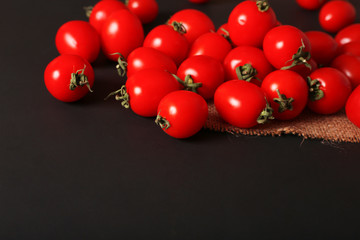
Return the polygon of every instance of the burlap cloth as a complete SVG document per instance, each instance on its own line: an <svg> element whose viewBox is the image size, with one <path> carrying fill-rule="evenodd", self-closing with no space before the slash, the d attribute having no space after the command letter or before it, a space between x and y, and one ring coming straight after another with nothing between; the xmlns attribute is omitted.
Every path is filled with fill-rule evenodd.
<svg viewBox="0 0 360 240"><path fill-rule="evenodd" d="M235 127L227 123L219 116L213 103L209 102L209 115L204 128L210 129L215 131L228 132L235 134L266 136L280 136L284 134L289 134L301 136L305 139L311 138L312 139L318 139L335 142L345 142L360 143L360 129L350 122L347 118L344 110L332 115L321 115L313 113L306 109L300 116L293 120L287 121L271 120L264 124L248 129L243 129Z"/></svg>

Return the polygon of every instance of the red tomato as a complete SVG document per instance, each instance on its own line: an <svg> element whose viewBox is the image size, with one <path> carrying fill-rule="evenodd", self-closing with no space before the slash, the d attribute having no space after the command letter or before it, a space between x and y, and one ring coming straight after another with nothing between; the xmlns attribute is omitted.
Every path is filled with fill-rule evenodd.
<svg viewBox="0 0 360 240"><path fill-rule="evenodd" d="M176 12L167 22L171 25L174 21L180 23L182 23L186 31L184 35L187 40L191 44L201 35L207 32L214 31L215 31L215 27L211 19L204 13L198 10L192 9L187 9Z"/></svg>
<svg viewBox="0 0 360 240"><path fill-rule="evenodd" d="M273 69L271 65L266 58L262 50L255 47L249 46L240 46L233 49L229 52L225 58L223 63L225 71L226 80L231 80L238 79L237 70L238 67L242 67L241 73L245 72L240 79L250 81L259 86L261 85L261 82ZM251 69L247 69L248 64L250 64Z"/></svg>
<svg viewBox="0 0 360 240"><path fill-rule="evenodd" d="M311 47L309 39L307 37L302 31L295 27L288 25L283 25L274 28L267 33L264 39L263 46L263 50L265 55L268 60L275 68L280 69L287 69L295 66L304 64L309 66L308 62L310 58Z"/></svg>
<svg viewBox="0 0 360 240"><path fill-rule="evenodd" d="M108 58L116 62L119 56L113 53L121 53L124 57L126 59L129 53L142 45L144 37L144 33L142 25L139 19L134 14L127 10L120 10L115 12L109 17L108 17L103 26L101 35L102 45L103 51Z"/></svg>
<svg viewBox="0 0 360 240"><path fill-rule="evenodd" d="M354 23L356 24L352 24L346 27L341 30L336 34L335 39L339 45L339 46L344 45L350 42L356 41L360 41L360 23Z"/></svg>
<svg viewBox="0 0 360 240"><path fill-rule="evenodd" d="M350 82L345 75L338 70L334 68L324 67L326 68L321 68L313 72L310 76L309 81L313 81L310 88L310 99L308 103L308 107L313 111L320 114L332 114L337 112L343 108L352 90L352 87Z"/></svg>
<svg viewBox="0 0 360 240"><path fill-rule="evenodd" d="M319 21L322 28L328 32L335 33L339 31L345 27L351 24L355 21L356 14L356 10L350 2L341 0L334 0L326 3L320 10L319 17Z"/></svg>
<svg viewBox="0 0 360 240"><path fill-rule="evenodd" d="M345 108L346 114L349 120L355 125L360 128L360 110L359 112L360 106L360 85L358 88L357 86L353 92L352 92L347 101L346 104Z"/></svg>
<svg viewBox="0 0 360 240"><path fill-rule="evenodd" d="M180 79L184 81L185 88L189 88L186 90L194 90L203 97L207 100L213 98L215 91L220 84L224 81L224 70L221 62L211 57L207 56L203 56L194 56L187 59L180 65L178 70L177 75Z"/></svg>
<svg viewBox="0 0 360 240"><path fill-rule="evenodd" d="M311 58L308 62L309 66L311 66L311 68L308 67L302 64L303 65L298 65L291 68L291 70L299 74L305 79L314 71L317 69L318 69L318 64Z"/></svg>
<svg viewBox="0 0 360 240"><path fill-rule="evenodd" d="M166 25L159 25L150 31L146 37L143 46L153 48L158 50L164 53L174 60L174 62L178 65L185 59L188 53L189 49L189 44L183 34L175 30L172 26Z"/></svg>
<svg viewBox="0 0 360 240"><path fill-rule="evenodd" d="M335 68L339 70L347 76L347 77L351 82L353 88L357 87L360 83L360 57L354 56L355 55L342 54L335 58L331 64L331 67Z"/></svg>
<svg viewBox="0 0 360 240"><path fill-rule="evenodd" d="M301 7L308 10L316 10L320 8L327 0L296 0L297 4Z"/></svg>
<svg viewBox="0 0 360 240"><path fill-rule="evenodd" d="M332 36L324 32L318 31L307 31L309 32L305 32L305 33L309 40L311 45L311 56L318 64L323 65L328 65L335 57L337 53L338 45Z"/></svg>
<svg viewBox="0 0 360 240"><path fill-rule="evenodd" d="M76 55L69 55L65 54L57 57L48 64L45 70L44 74L44 78L45 84L48 90L52 96L61 101L66 102L72 102L77 101L84 97L89 91L93 85L94 81L94 72L92 67L88 61Z"/></svg>
<svg viewBox="0 0 360 240"><path fill-rule="evenodd" d="M163 53L155 49L146 47L141 47L136 49L130 53L127 59L127 77L131 77L135 73L141 70L151 68L157 68L165 70L171 73L176 74L177 70L176 64L174 62L170 57Z"/></svg>
<svg viewBox="0 0 360 240"><path fill-rule="evenodd" d="M100 41L99 36L95 29L87 22L83 21L69 21L60 27L57 32L55 41L57 49L60 54L69 54L76 55L80 56L90 62L95 61L99 53L100 49Z"/></svg>
<svg viewBox="0 0 360 240"><path fill-rule="evenodd" d="M228 26L230 37L233 43L238 46L243 45L248 45L257 47L261 48L265 34L271 29L276 26L277 22L275 14L271 7L269 7L267 1L251 1L247 0L240 3L233 9L229 16L228 21ZM268 7L263 8L264 4Z"/></svg>
<svg viewBox="0 0 360 240"><path fill-rule="evenodd" d="M108 1L99 1L92 9L91 13L89 17L89 23L97 30L100 35L102 31L102 27L107 18L113 13L119 10L123 9L127 9L125 5L121 1L115 0L110 0L112 1L106 0Z"/></svg>
<svg viewBox="0 0 360 240"><path fill-rule="evenodd" d="M204 55L212 57L220 61L223 61L225 57L232 48L232 47L229 41L222 36L218 34L213 32L209 32L202 35L196 39L193 43L191 47L188 55L189 57L199 55Z"/></svg>
<svg viewBox="0 0 360 240"><path fill-rule="evenodd" d="M160 101L164 96L173 91L180 90L181 86L172 74L164 70L155 68L145 69L135 73L129 78L127 80L125 85L120 89L110 94L107 98L115 94L115 100L122 100L121 104L126 108L131 108L133 112L141 116L146 117L153 117L157 115L157 108Z"/></svg>
<svg viewBox="0 0 360 240"><path fill-rule="evenodd" d="M273 115L276 119L285 120L289 120L294 118L298 116L303 110L305 108L308 101L308 93L309 89L307 84L303 77L297 73L289 70L277 70L267 75L263 82L261 88L265 93L268 100L270 104L273 109Z"/></svg>
<svg viewBox="0 0 360 240"><path fill-rule="evenodd" d="M346 54L353 55L359 57L360 57L360 41L353 41L341 46L339 49L339 54Z"/></svg>
<svg viewBox="0 0 360 240"><path fill-rule="evenodd" d="M152 22L157 16L158 14L158 5L156 1L157 0L126 0L126 4L129 10L135 14L140 20L144 24Z"/></svg>
<svg viewBox="0 0 360 240"><path fill-rule="evenodd" d="M164 132L173 137L182 139L190 137L200 131L205 124L207 119L208 113L208 107L206 101L199 95L193 92L185 91L174 91L163 97L160 102L157 110L158 114L155 122L162 128Z"/></svg>
<svg viewBox="0 0 360 240"><path fill-rule="evenodd" d="M272 118L272 109L268 106L264 92L256 85L245 81L237 80L232 80L226 82L219 86L214 95L214 104L220 116L227 122L234 126L241 128L250 128L255 126L260 123L264 123L267 119Z"/></svg>

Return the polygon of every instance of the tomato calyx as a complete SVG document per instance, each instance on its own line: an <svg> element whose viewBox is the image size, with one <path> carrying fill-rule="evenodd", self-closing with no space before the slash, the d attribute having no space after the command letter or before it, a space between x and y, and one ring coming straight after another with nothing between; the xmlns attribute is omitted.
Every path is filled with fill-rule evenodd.
<svg viewBox="0 0 360 240"><path fill-rule="evenodd" d="M86 85L90 92L94 92L93 91L90 86L90 84L87 77L84 73L86 66L85 64L84 67L85 68L76 71L75 73L71 73L71 77L70 82L69 89L73 91L74 90L78 87L82 87L85 85Z"/></svg>
<svg viewBox="0 0 360 240"><path fill-rule="evenodd" d="M119 55L119 56L117 60L118 64L116 66L117 71L119 76L122 77L124 77L126 75L127 69L128 64L125 59L121 53L114 53L109 55Z"/></svg>
<svg viewBox="0 0 360 240"><path fill-rule="evenodd" d="M320 84L319 80L315 79L311 79L310 77L307 77L307 81L309 88L309 97L311 101L316 101L322 99L324 97L324 93L320 88L321 84Z"/></svg>
<svg viewBox="0 0 360 240"><path fill-rule="evenodd" d="M260 12L264 12L269 11L267 10L271 7L270 6L268 2L268 0L257 0L256 3L257 6Z"/></svg>
<svg viewBox="0 0 360 240"><path fill-rule="evenodd" d="M252 65L248 63L242 66L238 66L236 69L236 73L239 80L243 80L249 82L254 78L259 81L261 80L256 77L256 76L258 73L256 69L252 67Z"/></svg>
<svg viewBox="0 0 360 240"><path fill-rule="evenodd" d="M279 104L278 112L281 113L287 110L293 111L293 108L292 102L294 102L294 100L291 96L291 98L287 98L285 94L281 94L279 90L280 89L276 89L277 95L278 93L278 98L274 98L273 101Z"/></svg>
<svg viewBox="0 0 360 240"><path fill-rule="evenodd" d="M306 52L304 51L305 47L305 45L303 41L303 39L301 39L301 41L302 45L299 48L297 52L291 57L293 58L289 60L285 63L291 62L292 61L291 65L282 67L281 70L287 70L298 65L304 64L305 66L311 70L312 68L308 61L311 59L311 55L310 52Z"/></svg>
<svg viewBox="0 0 360 240"><path fill-rule="evenodd" d="M220 35L226 39L232 46L233 44L233 43L230 37L230 33L224 28L220 28L222 32L225 32L220 34Z"/></svg>
<svg viewBox="0 0 360 240"><path fill-rule="evenodd" d="M180 32L178 33L185 34L187 32L185 27L182 23L175 21L174 20L171 24L171 25L175 31Z"/></svg>
<svg viewBox="0 0 360 240"><path fill-rule="evenodd" d="M273 114L273 110L270 105L266 99L265 97L266 102L266 106L260 114L258 118L257 119L257 123L259 124L263 124L267 122L269 120L270 120L274 119L273 115L271 114Z"/></svg>
<svg viewBox="0 0 360 240"><path fill-rule="evenodd" d="M129 95L126 90L126 86L124 84L119 90L112 92L103 100L106 100L112 96L114 96L116 101L121 101L121 104L123 107L128 109L130 106L129 101Z"/></svg>
<svg viewBox="0 0 360 240"><path fill-rule="evenodd" d="M174 78L183 86L186 91L190 91L196 93L197 93L197 88L201 87L202 85L202 83L201 82L197 83L196 84L191 76L192 75L186 75L184 81L177 76L178 75L173 74Z"/></svg>
<svg viewBox="0 0 360 240"><path fill-rule="evenodd" d="M83 8L85 12L85 14L89 19L91 14L92 13L93 7L94 6L86 6L84 7Z"/></svg>
<svg viewBox="0 0 360 240"><path fill-rule="evenodd" d="M160 115L160 111L157 115L156 120L155 118L155 123L159 126L164 130L166 130L171 127L170 122Z"/></svg>

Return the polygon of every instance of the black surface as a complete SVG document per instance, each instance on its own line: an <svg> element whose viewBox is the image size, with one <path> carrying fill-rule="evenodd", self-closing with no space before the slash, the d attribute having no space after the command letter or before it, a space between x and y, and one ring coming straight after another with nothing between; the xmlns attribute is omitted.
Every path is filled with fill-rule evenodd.
<svg viewBox="0 0 360 240"><path fill-rule="evenodd" d="M0 70L1 76L0 99L1 105L0 132L0 239L227 239L360 239L359 222L360 144L335 144L318 140L304 140L297 136L267 137L234 136L204 130L188 140L178 140L168 137L153 123L153 119L142 118L123 108L115 101L103 101L104 96L121 85L112 63L101 57L94 65L96 75L95 92L76 104L64 104L51 97L43 82L43 72L48 62L57 56L54 39L57 28L66 21L84 18L82 6L93 5L96 1L39 1L8 1L3 4L0 19L1 39ZM227 16L238 1L213 1L206 5L194 5L184 1L160 1L160 14L156 22L146 26L146 30L165 21L175 11L185 8L197 8L208 14L218 27L226 21ZM319 29L316 12L308 12L299 8L293 0L272 0L272 5L282 23L295 25L306 31ZM353 4L360 10L360 1L352 0Z"/></svg>

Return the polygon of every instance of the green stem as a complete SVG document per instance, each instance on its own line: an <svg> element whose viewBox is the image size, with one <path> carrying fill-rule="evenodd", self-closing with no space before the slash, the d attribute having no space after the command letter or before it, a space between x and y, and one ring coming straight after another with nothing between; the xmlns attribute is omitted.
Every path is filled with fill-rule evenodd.
<svg viewBox="0 0 360 240"><path fill-rule="evenodd" d="M84 7L83 8L87 17L90 18L91 12L92 14L93 6L86 6Z"/></svg>
<svg viewBox="0 0 360 240"><path fill-rule="evenodd" d="M185 79L184 81L177 76L178 75L173 74L174 78L182 85L183 85L185 90L190 91L197 93L197 89L202 86L202 83L195 83L191 76L192 75L186 75Z"/></svg>
<svg viewBox="0 0 360 240"><path fill-rule="evenodd" d="M264 12L269 11L267 10L271 7L270 6L268 2L268 0L257 0L256 3L260 12Z"/></svg>
<svg viewBox="0 0 360 240"><path fill-rule="evenodd" d="M304 64L305 66L311 70L312 68L312 66L307 62L311 59L311 55L310 52L305 52L305 45L303 41L303 39L301 39L301 41L302 45L299 48L297 52L297 53L294 54L291 59L286 62L287 63L292 61L291 65L282 67L281 70L287 70L292 68L298 65Z"/></svg>
<svg viewBox="0 0 360 240"><path fill-rule="evenodd" d="M159 126L164 130L166 130L171 127L171 126L168 120L167 120L159 114L161 113L159 112L155 120L155 123Z"/></svg>
<svg viewBox="0 0 360 240"><path fill-rule="evenodd" d="M112 96L114 96L116 101L121 101L121 105L125 108L129 108L130 107L130 103L129 94L127 93L125 85L123 85L119 90L112 92L103 100L106 100Z"/></svg>
<svg viewBox="0 0 360 240"><path fill-rule="evenodd" d="M287 98L286 95L280 93L279 89L276 89L277 95L278 93L278 98L274 98L273 101L279 104L279 107L278 112L281 113L287 110L293 111L293 105L291 104L295 101L294 100L293 98Z"/></svg>
<svg viewBox="0 0 360 240"><path fill-rule="evenodd" d="M121 53L113 53L109 55L119 55L119 56L117 60L118 64L116 66L117 71L119 76L122 77L124 77L126 75L127 69L128 64L125 59Z"/></svg>
<svg viewBox="0 0 360 240"><path fill-rule="evenodd" d="M260 114L257 120L258 125L259 124L263 124L265 123L270 119L274 119L273 115L272 117L273 111L273 110L268 102L266 98L265 97L266 103L266 105L262 112Z"/></svg>
<svg viewBox="0 0 360 240"><path fill-rule="evenodd" d="M308 76L307 81L309 88L309 97L311 101L316 101L322 99L324 96L324 92L320 89L321 85L320 81L316 79L313 80L309 77Z"/></svg>
<svg viewBox="0 0 360 240"><path fill-rule="evenodd" d="M86 66L85 64L84 67L85 68L76 71L76 72L71 74L71 76L69 88L70 90L74 90L78 87L82 87L82 86L86 85L90 92L93 92L88 81L88 79L86 75L84 73Z"/></svg>
<svg viewBox="0 0 360 240"><path fill-rule="evenodd" d="M171 25L175 31L180 32L178 33L185 34L187 32L185 27L182 23L174 21L173 21Z"/></svg>
<svg viewBox="0 0 360 240"><path fill-rule="evenodd" d="M251 66L253 65L249 64L245 64L242 66L240 66L236 68L236 73L239 80L243 80L249 82L254 78L261 82L262 81L255 76L258 74L258 73L256 69Z"/></svg>

